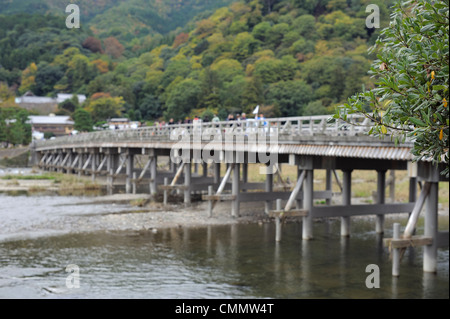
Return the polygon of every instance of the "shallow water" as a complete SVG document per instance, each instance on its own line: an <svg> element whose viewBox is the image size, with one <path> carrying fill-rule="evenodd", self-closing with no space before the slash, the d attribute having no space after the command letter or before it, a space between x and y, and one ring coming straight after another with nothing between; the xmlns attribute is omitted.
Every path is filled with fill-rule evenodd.
<svg viewBox="0 0 450 319"><path fill-rule="evenodd" d="M116 210L133 209L125 205L70 205L74 197L34 196L0 196L0 285L0 298L331 298L449 298L449 249L439 249L438 274L424 274L422 270L422 248L408 250L401 264L400 279L392 278L389 252L381 245L382 239L374 233L374 219L352 219L352 236L348 240L339 236L339 220L314 223L314 241L301 241L301 223L284 224L282 243L274 243L275 232L273 224L255 224L131 231L98 231L75 233L76 229L71 229L70 216L107 213ZM366 288L366 279L370 274L365 271L368 264L378 265L380 270L380 288ZM79 288L71 288L67 281L74 273L65 272L68 265L78 265ZM385 237L391 237L392 222L396 219L387 218ZM47 230L45 225L53 225Z"/></svg>

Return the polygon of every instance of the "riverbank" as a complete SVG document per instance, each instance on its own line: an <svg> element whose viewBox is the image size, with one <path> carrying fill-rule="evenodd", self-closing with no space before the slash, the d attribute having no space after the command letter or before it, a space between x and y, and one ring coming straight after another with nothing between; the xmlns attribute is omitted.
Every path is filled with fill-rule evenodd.
<svg viewBox="0 0 450 319"><path fill-rule="evenodd" d="M264 202L250 203L241 203L241 216L237 218L231 218L230 202L220 202L216 204L212 217L208 217L207 208L208 203L196 200L188 207L183 204L181 197L171 197L167 206L163 206L161 193L155 199L147 194L128 194L120 193L112 195L106 195L105 187L100 179L94 182L88 177L54 173L44 173L30 169L3 171L0 175L0 192L14 196L30 196L28 195L55 197L62 196L72 196L65 206L73 208L79 206L102 207L97 211L94 207L88 214L75 212L64 218L55 220L50 219L38 226L44 230L69 232L114 231L130 230L135 231L156 231L161 228L184 227L200 227L212 225L227 225L241 223L263 223L274 222L264 214ZM355 204L367 204L371 198L354 196L351 201ZM449 213L448 205L440 203L439 215L448 217ZM340 201L340 196L335 196L333 203L338 205ZM407 220L407 213L395 216ZM291 219L286 222L296 222L302 219ZM79 207L71 210L78 211ZM314 205L321 205L320 201ZM37 210L42 208L32 207Z"/></svg>

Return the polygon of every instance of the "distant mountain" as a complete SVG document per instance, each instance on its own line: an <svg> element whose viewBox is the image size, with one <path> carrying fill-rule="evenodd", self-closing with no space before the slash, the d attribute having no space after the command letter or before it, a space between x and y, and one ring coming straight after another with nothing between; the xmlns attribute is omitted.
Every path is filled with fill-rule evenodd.
<svg viewBox="0 0 450 319"><path fill-rule="evenodd" d="M121 0L80 0L72 2L79 6L80 10L81 21L88 24L93 31L101 37L115 36L120 39L128 39L153 33L164 34L183 26L197 14L230 4L235 0L133 0L129 1ZM69 2L56 0L0 0L0 14L10 15L19 13L65 15L65 8Z"/></svg>

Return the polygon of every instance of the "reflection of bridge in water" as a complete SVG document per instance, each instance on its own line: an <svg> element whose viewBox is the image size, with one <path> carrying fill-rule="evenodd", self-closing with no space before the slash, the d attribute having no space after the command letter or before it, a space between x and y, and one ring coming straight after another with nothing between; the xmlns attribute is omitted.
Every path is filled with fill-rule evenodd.
<svg viewBox="0 0 450 319"><path fill-rule="evenodd" d="M189 124L148 127L132 130L102 131L58 138L35 143L35 161L42 169L82 175L106 176L108 189L111 193L115 183L120 177L125 178L126 193L135 192L137 184L148 183L150 194L156 194L158 190L163 191L165 204L170 192L176 191L184 194L184 202L190 205L192 193L203 193L202 199L209 202L208 209L211 216L216 201L231 201L231 216L239 216L240 202L264 202L266 213L275 218L277 225L277 241L281 238L280 219L287 216L297 216L302 218L302 239L313 239L312 224L314 218L341 217L341 236L350 236L350 220L352 216L365 215L376 215L375 229L377 233L383 233L385 214L412 213L403 238L385 241L396 251L408 246L424 245L424 271L435 272L437 265L437 247L448 246L448 232L438 232L437 218L438 204L438 182L443 178L439 173L442 168L425 161L414 163L411 153L412 143L405 143L397 146L389 139L374 138L366 134L371 124L363 117L354 116L350 120L359 125L350 125L321 116L226 122ZM377 203L364 205L352 205L351 200L352 170L377 170ZM410 182L409 203L385 203L386 170L408 170ZM274 189L274 176L280 163L295 165L298 172L294 188ZM337 170L344 172L341 187L341 205L331 205L333 173ZM252 163L262 164L265 183L249 183L248 178L248 165ZM326 170L326 191L314 191L313 176L316 169ZM425 230L423 236L412 236L416 219L425 205ZM158 157L169 157L169 171L158 170ZM325 199L325 205L314 205L314 199ZM226 173L221 177L221 164L226 165ZM197 174L198 164L203 166L202 175ZM144 163L137 163L137 159L145 158ZM417 198L418 184L422 190Z"/></svg>

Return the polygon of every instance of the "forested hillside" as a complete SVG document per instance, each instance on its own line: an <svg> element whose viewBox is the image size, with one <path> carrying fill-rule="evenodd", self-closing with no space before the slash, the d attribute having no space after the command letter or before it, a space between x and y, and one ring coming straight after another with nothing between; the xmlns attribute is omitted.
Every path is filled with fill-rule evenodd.
<svg viewBox="0 0 450 319"><path fill-rule="evenodd" d="M218 112L224 118L228 113L249 112L259 103L267 116L289 116L328 113L335 105L344 101L363 86L370 87L372 82L367 73L372 57L366 52L379 33L365 27L366 5L375 3L380 6L382 28L389 22L389 1L359 0L256 0L236 1L209 14L201 13L208 8L208 1L102 1L104 10L90 16L81 29L67 29L63 27L65 18L52 15L51 0L44 2L46 15L12 15L12 3L0 18L0 40L0 98L4 105L11 105L11 97L30 90L39 95L51 95L61 92L83 93L89 96L83 107L97 123L114 116L127 116L134 120L154 120L162 117L180 119L189 116ZM160 7L143 5L150 2L165 5ZM84 4L95 0L79 1L82 13ZM76 107L60 110L70 114ZM187 21L195 13L200 13L195 19ZM190 14L183 12L187 8L191 9Z"/></svg>

